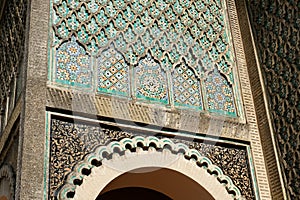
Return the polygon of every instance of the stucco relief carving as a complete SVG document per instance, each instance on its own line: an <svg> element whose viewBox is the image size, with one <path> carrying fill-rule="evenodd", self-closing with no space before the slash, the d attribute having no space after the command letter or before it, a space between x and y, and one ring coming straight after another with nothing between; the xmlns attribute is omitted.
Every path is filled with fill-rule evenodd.
<svg viewBox="0 0 300 200"><path fill-rule="evenodd" d="M80 162L85 159L88 154L94 151L97 146L105 145L109 142L114 141L118 141L124 138L131 138L138 135L148 135L152 133L142 133L138 130L124 131L112 126L106 126L94 124L83 124L83 122L70 122L59 119L52 119L51 122L50 144L49 193L49 199L56 199L57 195L64 183L65 178L73 171L75 166ZM243 196L247 199L254 199L253 193L251 179L247 154L245 149L238 149L207 144L203 143L195 142L177 138L173 138L169 139L162 136L158 136L157 140L161 140L165 139L175 143L183 143L193 149L196 149L198 153L208 158L213 165L221 167L223 171L222 173L230 178L239 190L242 196Z"/></svg>
<svg viewBox="0 0 300 200"><path fill-rule="evenodd" d="M138 165L141 165L147 168L147 162L151 166L170 167L179 160L191 160L194 164L196 166L204 170L218 180L220 185L224 185L230 197L234 199L245 199L241 194L239 189L234 184L230 177L224 175L222 169L213 164L208 158L203 156L196 149L191 149L186 145L182 143L174 143L168 138L164 138L160 139L153 136L146 137L136 136L131 139L129 138L125 138L120 141L116 141L112 142L107 145L97 147L95 151L85 156L84 160L78 163L74 168L74 169L68 176L63 187L59 190L59 199L61 200L76 197L77 188L79 188L88 180L88 176L96 170L96 168L102 165L105 167L112 168L122 173L132 170ZM125 159L130 159L133 157L132 161L136 163L126 163ZM155 154L156 152L160 152L157 154L164 154L161 156ZM146 158L139 158L140 154ZM115 162L106 162L111 159ZM102 173L106 173L104 169Z"/></svg>

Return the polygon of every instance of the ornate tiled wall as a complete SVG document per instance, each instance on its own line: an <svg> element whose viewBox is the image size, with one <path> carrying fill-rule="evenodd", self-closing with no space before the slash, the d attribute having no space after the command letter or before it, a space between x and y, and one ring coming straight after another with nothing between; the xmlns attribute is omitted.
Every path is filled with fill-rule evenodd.
<svg viewBox="0 0 300 200"><path fill-rule="evenodd" d="M80 1L53 0L51 6L50 52L49 75L49 85L76 90L82 89L86 92L101 94L108 94L144 102L153 102L171 107L186 108L209 112L216 112L223 115L234 117L240 116L242 111L239 99L239 90L235 59L229 26L227 22L227 12L225 2L220 0L208 1L200 1L180 0L154 1L150 0L140 1L119 0L113 1L100 0Z"/></svg>
<svg viewBox="0 0 300 200"><path fill-rule="evenodd" d="M228 5L221 1L169 1L118 1L84 0L80 1L66 0L52 0L49 8L49 1L30 1L30 18L28 39L26 43L28 47L26 90L22 119L24 123L21 129L22 135L21 142L22 177L17 177L18 191L17 198L32 199L42 199L41 186L44 180L49 182L44 192L49 189L50 194L55 196L53 186L70 171L71 164L75 162L72 157L64 157L65 153L73 154L75 160L80 159L84 148L90 151L87 147L78 147L77 143L82 141L70 137L77 134L73 123L63 121L57 132L52 132L50 155L55 155L44 163L40 162L44 157L45 137L45 103L49 107L72 111L85 112L90 108L97 109L99 116L116 111L117 116L130 116L137 121L157 124L167 115L167 127L185 128L194 133L203 133L210 130L207 119L202 114L208 112L217 112L232 118L224 122L222 133L216 132L210 133L253 142L250 147L255 149L253 162L259 170L257 173L259 189L263 197L268 196L268 182L264 169L264 160L261 154L259 133L255 126L256 122L246 68L243 64L236 67L235 61L243 57L240 41L235 42L237 53L235 58L227 18L227 5L231 11L236 10L233 1ZM233 166L234 171L225 170L246 197L252 200L254 193L259 194L250 187L248 160L245 149L218 145L207 155L215 164ZM1 41L5 48L0 48L0 60L1 68L14 65L19 55L18 50L14 51L13 45L19 44L25 27L13 26L22 23L14 17L5 29L16 36L1 34ZM131 133L117 133L109 129L103 134L98 132L81 134L81 136L102 144L104 138L114 138L129 137ZM4 10L5 16L10 18L12 13L20 14L27 2L20 0L7 0L10 8ZM168 107L184 108L185 113L162 112L156 105ZM234 120L242 115L242 103L247 113L247 125ZM239 94L239 81L237 70L242 76L243 104ZM67 168L52 169L58 159L66 164ZM47 180L42 175L50 162L49 177L55 177ZM118 104L110 104L107 98L117 96ZM233 31L239 32L235 24L236 19L233 13L230 23L234 25ZM45 78L47 65L49 68L48 86L46 90ZM145 102L149 104L155 102L155 106L146 107L135 102ZM5 77L5 92L9 87L6 78L11 77L9 72ZM49 49L45 47L50 29ZM58 138L62 136L64 140L73 142L64 144ZM84 124L78 126L81 132L88 125ZM217 155L223 158L223 163L212 155ZM97 94L95 99L85 93ZM192 112L186 108L202 112L201 114ZM194 143L192 148L197 148L198 143ZM4 59L10 64L4 66ZM14 55L6 58L7 53ZM10 73L16 69L9 68ZM48 57L45 53L50 49ZM130 104L125 103L129 98ZM244 178L237 177L237 173ZM76 102L77 97L82 99ZM35 173L31 172L34 166ZM19 19L25 19L24 15ZM65 131L63 127L69 127ZM62 107L63 102L66 106Z"/></svg>
<svg viewBox="0 0 300 200"><path fill-rule="evenodd" d="M281 168L284 179L284 184L287 191L287 195L289 199L297 199L300 195L300 165L299 161L300 153L300 122L299 118L300 114L300 70L299 49L300 39L299 30L300 26L299 13L299 1L261 1L257 0L248 2L248 7L260 64L263 74L274 133Z"/></svg>
<svg viewBox="0 0 300 200"><path fill-rule="evenodd" d="M187 0L147 1L120 1L84 0L80 1L52 0L50 7L50 26L47 100L49 110L67 113L72 112L84 113L93 119L100 117L110 117L117 120L125 119L129 123L141 122L146 125L156 125L167 128L188 131L191 137L195 134L205 134L245 140L250 143L253 161L247 165L255 165L252 176L254 184L246 181L238 184L244 195L249 199L262 197L270 200L270 191L261 143L260 132L257 126L257 121L243 44L237 13L237 8L234 1L191 1ZM54 175L48 184L50 194L53 199L58 181L55 176L65 177L64 171L60 171ZM67 135L72 135L74 132L72 127L69 131L62 131ZM243 167L234 167L240 174L246 173L239 170L245 167L243 162ZM53 173L51 159L49 177ZM105 138L111 134L109 127ZM56 144L52 143L50 148L55 148ZM82 154L78 154L77 159L81 159ZM242 179L235 174L234 179ZM236 158L228 156L230 161ZM248 189L251 183L254 189ZM98 143L103 140L95 138ZM227 151L234 153L236 149ZM49 152L51 156L57 152ZM226 160L227 156L219 156ZM76 139L74 144L81 141Z"/></svg>

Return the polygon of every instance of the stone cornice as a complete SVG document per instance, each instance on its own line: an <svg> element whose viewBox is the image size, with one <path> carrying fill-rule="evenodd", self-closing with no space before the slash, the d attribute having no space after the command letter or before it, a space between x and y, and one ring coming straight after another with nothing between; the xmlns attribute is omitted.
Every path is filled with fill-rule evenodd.
<svg viewBox="0 0 300 200"><path fill-rule="evenodd" d="M159 126L179 130L202 134L213 135L220 137L222 137L249 141L249 136L248 125L240 122L239 119L220 116L215 116L211 114L202 112L171 108L161 107L158 105L148 104L137 102L131 100L108 96L85 93L78 91L65 89L65 90L52 87L47 87L47 106L50 107L75 112L84 113L97 116L102 116L112 118L116 120L126 120Z"/></svg>

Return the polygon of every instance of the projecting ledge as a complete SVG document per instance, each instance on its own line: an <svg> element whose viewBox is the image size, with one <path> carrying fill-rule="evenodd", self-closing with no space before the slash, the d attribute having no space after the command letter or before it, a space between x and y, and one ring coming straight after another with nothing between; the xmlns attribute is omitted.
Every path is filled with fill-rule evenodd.
<svg viewBox="0 0 300 200"><path fill-rule="evenodd" d="M239 118L235 118L197 110L173 108L166 106L154 104L147 104L147 102L138 102L134 100L103 95L94 94L71 90L65 90L52 87L47 87L47 107L65 110L63 111L93 116L98 116L111 118L116 121L121 120L131 121L140 123L153 125L177 130L190 132L198 134L205 134L220 137L249 141L249 129L248 124L242 123Z"/></svg>

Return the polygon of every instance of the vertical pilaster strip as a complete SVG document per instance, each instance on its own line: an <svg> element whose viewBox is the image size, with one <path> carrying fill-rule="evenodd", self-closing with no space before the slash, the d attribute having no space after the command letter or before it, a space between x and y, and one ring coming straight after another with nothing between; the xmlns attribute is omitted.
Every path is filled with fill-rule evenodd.
<svg viewBox="0 0 300 200"><path fill-rule="evenodd" d="M23 98L23 108L21 116L21 120L20 147L19 146L20 155L19 170L17 179L17 192L16 199L22 199L39 200L43 198L43 166L45 142L45 116L46 94L47 70L47 44L48 40L49 8L50 1L31 0L29 8L29 19L27 36L26 41L25 67L24 78L25 90Z"/></svg>
<svg viewBox="0 0 300 200"><path fill-rule="evenodd" d="M255 108L251 85L250 80L250 73L252 73L247 64L241 29L247 28L248 24L245 24L239 20L240 16L245 12L245 10L238 8L234 0L228 0L229 17L235 49L238 67L238 72L239 74L243 100L247 123L249 124L250 137L253 159L257 181L258 188L260 195L259 195L261 199L271 199L271 195L270 191L269 180L267 174L266 165L262 145L261 137L260 132L258 126L257 118L257 114Z"/></svg>
<svg viewBox="0 0 300 200"><path fill-rule="evenodd" d="M267 100L264 96L266 91L264 85L259 66L256 59L255 52L255 47L253 44L253 40L249 21L246 8L245 1L237 1L237 7L240 11L239 16L240 26L243 30L242 34L243 42L245 50L245 54L248 67L249 74L251 87L257 119L258 127L260 134L261 140L261 144L263 149L264 157L266 164L266 168L269 181L271 195L273 199L286 199L284 193L284 189L281 184L282 180L278 164L278 159L276 155L275 147L273 143L272 132L269 121L270 117L267 110Z"/></svg>

